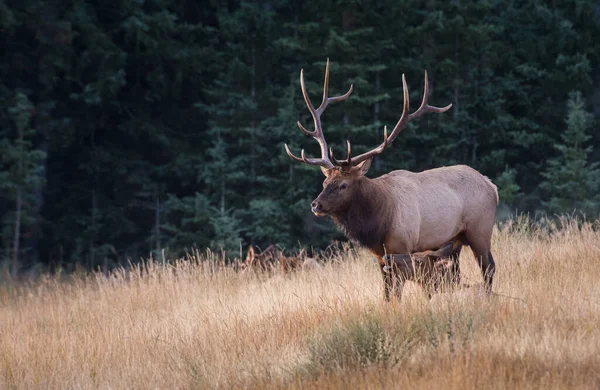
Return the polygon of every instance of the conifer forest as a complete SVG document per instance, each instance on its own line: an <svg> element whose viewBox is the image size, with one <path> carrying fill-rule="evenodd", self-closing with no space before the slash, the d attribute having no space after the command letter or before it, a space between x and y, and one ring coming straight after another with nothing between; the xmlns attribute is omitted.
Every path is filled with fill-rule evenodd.
<svg viewBox="0 0 600 390"><path fill-rule="evenodd" d="M226 1L160 0L77 1L61 0L0 0L0 261L4 270L14 275L26 269L63 270L109 268L151 257L177 258L192 250L224 252L228 258L240 257L251 242L264 248L273 242L291 251L301 247L321 249L344 237L328 218L316 218L309 205L321 190L323 176L318 168L290 160L285 151L285 142L297 156L303 147L308 156L319 156L318 144L298 130L297 120L312 130L312 120L300 90L299 73L303 68L307 89L315 105L320 101L326 60L331 61L330 94L341 95L353 84L353 93L346 101L331 105L323 116L323 130L330 145L342 156L348 138L357 154L381 144L384 126L392 129L403 111L402 74L406 77L412 112L420 105L425 69L429 76L429 104L453 107L445 113L425 116L411 123L382 155L375 158L368 177L375 177L397 169L416 171L453 164L467 164L490 178L498 187L500 202L497 220L519 213L551 218L567 212L595 220L600 212L600 87L600 2L596 0L556 1L325 0L317 2L289 0Z"/></svg>

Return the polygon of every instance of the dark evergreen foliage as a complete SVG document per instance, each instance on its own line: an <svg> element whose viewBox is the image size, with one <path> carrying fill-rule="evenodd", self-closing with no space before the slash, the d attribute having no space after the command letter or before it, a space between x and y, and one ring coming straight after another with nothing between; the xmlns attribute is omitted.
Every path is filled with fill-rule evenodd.
<svg viewBox="0 0 600 390"><path fill-rule="evenodd" d="M326 58L331 58L331 94L343 93L353 83L355 93L345 102L332 105L323 117L323 128L332 147L340 152L347 137L358 154L381 143L384 125L393 127L402 109L402 73L406 74L413 110L420 103L424 69L428 70L432 90L431 105L454 104L447 114L426 116L407 128L384 155L375 160L369 176L377 176L394 169L420 170L464 162L496 181L504 207L521 211L559 213L580 210L595 218L600 210L597 195L600 181L597 116L600 50L600 13L597 1L585 0L548 4L537 1L394 1L384 0L307 2L291 0L231 1L204 1L140 0L111 2L23 1L0 0L0 216L1 260L13 270L41 263L54 270L81 264L88 268L109 267L145 257L176 256L196 248L224 249L233 257L250 242L265 247L273 242L291 250L299 245L323 247L344 236L329 220L313 217L308 203L319 193L322 179L319 169L290 161L283 148L284 142L311 155L318 153L317 144L297 130L296 121L313 126L299 88L299 71L304 68L309 93L316 102L320 97Z"/></svg>
<svg viewBox="0 0 600 390"><path fill-rule="evenodd" d="M542 175L545 179L540 186L546 192L544 208L553 213L572 212L581 212L593 218L597 217L600 185L600 170L598 162L588 163L589 154L593 149L588 143L592 137L588 133L593 124L593 117L585 109L584 102L580 92L573 92L569 97L567 106L568 110L566 122L567 128L561 136L560 141L553 146L560 152L558 156L549 160Z"/></svg>

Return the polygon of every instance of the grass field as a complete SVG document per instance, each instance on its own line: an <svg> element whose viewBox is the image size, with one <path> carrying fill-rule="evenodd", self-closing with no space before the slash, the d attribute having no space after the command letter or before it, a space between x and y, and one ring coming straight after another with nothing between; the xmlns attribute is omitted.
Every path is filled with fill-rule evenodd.
<svg viewBox="0 0 600 390"><path fill-rule="evenodd" d="M60 281L49 278L28 286L3 285L0 291L0 389L97 389L283 388L538 389L600 389L600 234L587 223L580 230L572 220L557 229L541 229L521 220L495 231L492 248L497 266L493 297L484 298L476 287L437 295L430 302L415 284L406 284L402 302L385 303L382 298L382 280L373 258L364 251L343 250L321 269L271 277L243 276L232 271L211 272L210 263L181 261L170 267L151 263L145 270L120 271L111 276L93 275ZM464 250L460 260L465 282L479 284L482 278L469 249Z"/></svg>

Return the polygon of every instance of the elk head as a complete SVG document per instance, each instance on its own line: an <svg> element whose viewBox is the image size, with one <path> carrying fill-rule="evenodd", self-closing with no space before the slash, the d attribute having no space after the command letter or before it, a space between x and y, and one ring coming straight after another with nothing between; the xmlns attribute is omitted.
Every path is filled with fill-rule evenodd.
<svg viewBox="0 0 600 390"><path fill-rule="evenodd" d="M248 249L247 256L243 263L240 264L240 269L243 271L247 269L252 267L259 268L265 271L274 266L275 262L279 260L283 255L283 251L279 247L275 245L271 245L264 250L260 253L257 253L253 245L250 245Z"/></svg>
<svg viewBox="0 0 600 390"><path fill-rule="evenodd" d="M256 253L253 245L250 245L248 249L246 257L244 261L240 264L240 268L241 270L245 270L246 268L251 267L254 263L256 255Z"/></svg>
<svg viewBox="0 0 600 390"><path fill-rule="evenodd" d="M402 76L404 102L402 115L389 136L385 126L384 129L383 142L377 147L365 153L353 157L351 151L351 143L347 139L347 157L343 160L337 160L334 156L333 149L328 147L322 128L320 117L330 103L342 101L349 97L353 89L352 85L344 95L332 97L328 97L329 69L329 59L327 59L324 82L322 102L319 107L315 109L310 100L304 82L303 69L300 73L300 83L303 96L314 122L314 131L309 131L299 121L297 125L304 134L312 137L318 142L321 152L321 158L307 158L303 148L299 158L291 153L286 143L284 147L288 155L293 160L319 166L325 177L323 184L323 190L311 204L312 212L318 216L328 215L332 216L341 214L348 209L356 193L367 179L365 175L370 167L372 158L383 153L410 121L419 117L426 113L441 113L447 111L453 104L441 108L427 105L428 91L428 81L427 74L425 70L424 93L421 105L418 110L409 115L409 97L404 74Z"/></svg>

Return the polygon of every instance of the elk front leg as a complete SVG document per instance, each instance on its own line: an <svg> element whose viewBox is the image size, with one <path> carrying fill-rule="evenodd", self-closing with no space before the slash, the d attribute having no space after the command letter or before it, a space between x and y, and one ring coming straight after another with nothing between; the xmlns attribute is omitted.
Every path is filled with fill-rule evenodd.
<svg viewBox="0 0 600 390"><path fill-rule="evenodd" d="M384 265L380 266L384 284L384 297L387 302L391 301L390 300L391 291L393 290L395 297L400 301L402 293L403 285L403 281L399 277L396 270L393 267Z"/></svg>
<svg viewBox="0 0 600 390"><path fill-rule="evenodd" d="M392 277L393 281L392 280L394 290L394 294L397 299L401 301L403 286L404 284L397 272L394 272Z"/></svg>

